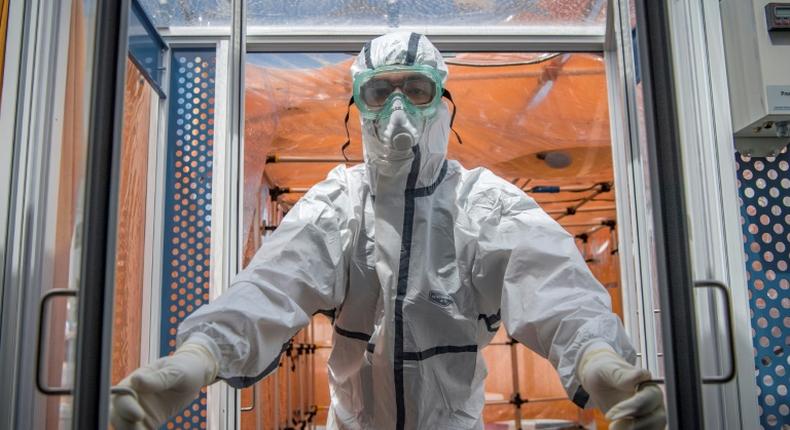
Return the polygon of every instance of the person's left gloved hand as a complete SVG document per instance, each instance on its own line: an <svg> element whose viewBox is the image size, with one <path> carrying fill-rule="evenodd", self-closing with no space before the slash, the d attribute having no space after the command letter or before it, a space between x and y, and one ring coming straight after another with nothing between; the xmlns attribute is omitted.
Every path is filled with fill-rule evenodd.
<svg viewBox="0 0 790 430"><path fill-rule="evenodd" d="M589 394L594 404L606 413L606 418L611 421L610 430L640 429L651 430L665 429L666 419L662 390L654 384L639 385L652 378L648 371L629 364L608 345L597 341L585 350L577 370L582 386Z"/></svg>
<svg viewBox="0 0 790 430"><path fill-rule="evenodd" d="M116 430L153 430L159 428L168 418L182 410L199 394L201 388L215 380L219 366L213 354L201 342L194 342L190 339L175 351L174 355L161 358L148 365L135 370L118 385L124 388L112 396L111 409L111 422Z"/></svg>

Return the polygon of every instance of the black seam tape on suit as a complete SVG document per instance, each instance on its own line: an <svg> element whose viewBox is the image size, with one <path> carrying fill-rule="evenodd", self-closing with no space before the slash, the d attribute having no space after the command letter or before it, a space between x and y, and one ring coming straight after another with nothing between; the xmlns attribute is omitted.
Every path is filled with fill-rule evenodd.
<svg viewBox="0 0 790 430"><path fill-rule="evenodd" d="M369 41L364 45L365 61L367 68L372 69L374 68L372 63L371 54L370 49L371 51L371 42Z"/></svg>
<svg viewBox="0 0 790 430"><path fill-rule="evenodd" d="M483 314L479 314L478 320L484 320L488 331L491 332L496 332L500 326L498 324L501 320L501 308L496 314L488 315Z"/></svg>
<svg viewBox="0 0 790 430"><path fill-rule="evenodd" d="M403 303L407 292L410 255L414 214L415 196L408 191L414 189L418 177L421 155L419 145L413 148L414 155L405 190L405 200L401 247L395 305L395 312L394 361L393 365L394 371L394 382L396 394L396 430L403 430L405 426L405 398L403 376L403 351L404 347L403 334L404 327L403 318Z"/></svg>
<svg viewBox="0 0 790 430"><path fill-rule="evenodd" d="M477 352L477 345L465 345L461 346L440 346L417 352L404 352L404 360L413 361L419 361L427 359L437 355L453 353Z"/></svg>
<svg viewBox="0 0 790 430"><path fill-rule="evenodd" d="M371 339L371 335L365 333L350 331L343 329L336 325L334 326L335 332L345 337L360 340L367 342Z"/></svg>
<svg viewBox="0 0 790 430"><path fill-rule="evenodd" d="M432 195L435 190L441 183L446 175L448 164L447 160L444 160L442 167L438 176L435 182L429 186L410 190L407 190L407 194L410 194L414 197L424 197Z"/></svg>
<svg viewBox="0 0 790 430"><path fill-rule="evenodd" d="M405 61L405 64L409 66L413 65L416 59L416 55L419 42L421 35L417 33L411 33L410 38L408 44L408 49Z"/></svg>
<svg viewBox="0 0 790 430"><path fill-rule="evenodd" d="M335 317L336 309L332 308L334 309L325 309L327 310L321 309L318 310L312 315L321 314L329 318L330 318L330 320L334 321Z"/></svg>
<svg viewBox="0 0 790 430"><path fill-rule="evenodd" d="M476 351L477 346L447 347L439 347L420 352L404 352L403 329L403 302L407 293L410 256L416 198L429 196L435 191L445 178L448 166L447 159L443 164L437 179L429 187L415 188L418 177L421 154L419 146L413 148L414 155L410 172L407 181L405 195L404 216L400 260L395 308L394 380L396 393L396 430L402 430L405 426L405 407L403 373L403 360L423 359L434 355L449 352L455 352L456 348L464 349L456 352L466 352L471 347ZM420 36L416 35L415 48ZM450 348L446 352L444 348Z"/></svg>
<svg viewBox="0 0 790 430"><path fill-rule="evenodd" d="M589 399L589 394L584 390L582 386L579 386L572 399L573 403L582 408L585 407Z"/></svg>
<svg viewBox="0 0 790 430"><path fill-rule="evenodd" d="M283 352L288 349L289 342L286 342L278 355L261 373L255 376L240 376L228 378L217 378L225 381L234 388L239 389L251 386L275 370L279 367L280 358Z"/></svg>

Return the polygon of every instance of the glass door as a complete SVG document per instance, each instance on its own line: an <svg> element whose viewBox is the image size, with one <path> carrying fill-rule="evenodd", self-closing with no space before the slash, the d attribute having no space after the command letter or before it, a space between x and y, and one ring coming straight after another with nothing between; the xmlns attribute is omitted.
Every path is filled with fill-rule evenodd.
<svg viewBox="0 0 790 430"><path fill-rule="evenodd" d="M662 14L621 17L640 27L646 128L641 130L638 115L627 118L625 138L640 142L643 183L633 180L635 161L622 153L623 131L618 128L608 33L614 1L540 2L380 1L357 7L355 2L305 1L288 7L277 1L132 2L150 21L134 23L135 13L129 14L131 38L154 29L171 45L166 54L130 39L131 57L118 48L120 8L91 0L73 0L54 5L33 0L9 12L9 30L24 35L12 93L6 76L3 95L2 125L11 124L14 137L2 301L0 392L13 401L0 403L0 428L100 428L105 425L109 387L141 364L174 351L176 325L202 304L215 298L305 189L317 181L331 164L338 162L348 59L370 38L395 28L424 32L447 54L464 146L451 144L451 156L470 166L485 165L532 194L577 237L579 248L609 291L627 326L633 314L642 320L630 331L643 356L640 364L668 377L669 412L677 428L695 428L701 412L699 383L677 384L680 380L700 381L690 292L671 286L691 283L684 235L682 194L667 172L678 172L671 111L663 110L673 87L662 67ZM333 334L328 320L318 316L313 327L296 337L276 376L242 393L216 383L167 424L167 428L266 428L292 424L315 426L325 417L328 393L325 371L320 372ZM507 369L489 380L486 419L496 424L553 418L604 426L601 416L580 411L563 397L544 362L500 336L491 348L508 349L509 355L487 351L492 368ZM650 236L634 233L651 220L627 209L635 197L652 202L658 221ZM633 309L649 295L655 307ZM359 145L350 152L352 163L361 158ZM497 108L482 112L478 99ZM332 81L332 88L304 85ZM523 399L544 399L525 406ZM487 142L502 143L493 151Z"/></svg>
<svg viewBox="0 0 790 430"><path fill-rule="evenodd" d="M126 3L76 0L59 2L15 2L9 6L8 35L14 37L15 49L6 52L5 62L19 68L4 76L2 122L6 141L11 149L11 183L9 187L2 287L2 322L0 340L3 368L0 374L3 401L0 407L0 427L41 429L102 428L107 398L99 387L107 384L107 296L111 293L104 269L114 254L105 252L112 236L111 188L116 174L112 168L117 95L114 86L122 74L115 61L125 49L121 20Z"/></svg>
<svg viewBox="0 0 790 430"><path fill-rule="evenodd" d="M13 121L13 181L10 191L9 222L6 248L8 253L3 282L2 342L4 390L8 390L6 398L15 402L3 402L2 427L55 429L71 427L73 413L73 397L60 395L65 387L74 388L76 333L78 329L76 299L81 281L83 250L89 124L96 15L96 5L89 1L75 1L38 8L16 2L11 8L10 32L19 26L24 36L19 59L32 56L38 61L18 63L24 72L5 82L3 96L5 101L12 97L16 116Z"/></svg>
<svg viewBox="0 0 790 430"><path fill-rule="evenodd" d="M717 85L723 64L709 64L709 60L719 55L716 39L721 37L717 2L702 1L673 4L638 0L633 3L630 31L635 41L636 74L643 102L643 149L648 174L646 181L650 194L648 202L652 211L652 259L656 268L651 306L645 309L645 319L652 319L649 311L656 315L654 332L667 405L669 428L752 428L753 392L749 393L750 376L744 358L750 356L748 310L736 306L742 289L738 253L731 253L738 228L731 214L722 214L735 203L728 190L730 183L722 182L721 173L733 168L719 158L731 143L723 128L722 108L721 93L711 89Z"/></svg>

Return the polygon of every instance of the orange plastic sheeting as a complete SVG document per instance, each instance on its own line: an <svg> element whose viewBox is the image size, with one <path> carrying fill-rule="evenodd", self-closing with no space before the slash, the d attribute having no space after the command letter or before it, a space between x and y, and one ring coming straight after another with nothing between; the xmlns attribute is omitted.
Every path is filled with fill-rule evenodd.
<svg viewBox="0 0 790 430"><path fill-rule="evenodd" d="M601 56L596 54L551 54L477 53L455 55L447 59L451 72L447 86L452 92L458 108L455 126L465 142L461 145L451 136L448 156L459 160L468 168L484 166L521 186L587 184L613 180L606 87ZM315 69L271 68L251 64L247 66L244 230L247 236L245 255L250 257L259 244L253 239L260 236L260 209L263 185L305 189L320 181L337 163L270 163L263 169L268 155L341 158L340 148L346 137L343 122L350 92L349 58L344 61ZM561 221L573 233L581 233L590 227L570 227L575 224L614 220L615 210L578 213ZM567 200L580 197L579 193L532 194L548 210L562 210L571 205ZM361 159L357 111L352 107L349 128L352 144L347 153L351 159ZM566 168L552 168L539 157L546 151L561 151L572 160ZM613 207L613 192L598 196L607 202L589 202L584 208ZM287 209L303 194L297 192L281 195L278 203Z"/></svg>
<svg viewBox="0 0 790 430"><path fill-rule="evenodd" d="M584 25L593 26L600 25L604 22L606 15L606 8L602 7L598 10L597 15L592 15L590 0L539 0L532 2L539 8L534 12L525 12L514 16L510 22L524 23L526 26L536 22L545 22L547 18L544 13L537 12L547 10L551 11L551 18L552 22L561 23L570 23L576 25ZM471 3L490 3L486 0L461 0Z"/></svg>
<svg viewBox="0 0 790 430"><path fill-rule="evenodd" d="M465 142L461 146L452 137L448 157L457 159L468 168L485 165L506 178L520 177L573 183L577 174L587 175L587 179L611 177L610 135L604 69L601 56L594 54L563 54L537 64L477 67L451 64L447 87L452 93L458 108L455 127ZM279 69L248 65L246 77L246 113L245 167L248 187L259 185L266 156L272 154L341 158L340 146L346 140L343 120L351 91L350 60L317 69ZM322 179L333 165L297 164L267 165L267 174L276 185L296 187L309 186ZM560 149L574 152L574 164L560 171L548 171L535 162L534 155L539 152ZM350 158L360 159L362 155L357 112L353 107L349 127L352 144L347 152ZM521 59L534 60L533 54L508 54L511 64ZM475 56L492 54L463 54L449 60L473 62Z"/></svg>
<svg viewBox="0 0 790 430"><path fill-rule="evenodd" d="M622 321L623 315L622 284L620 278L620 264L619 255L617 247L617 236L607 229L603 229L591 235L587 247L582 250L585 256L594 260L594 261L587 263L595 277L608 289L612 302L612 308ZM594 415L597 427L604 430L608 428L608 422L600 411L596 409Z"/></svg>
<svg viewBox="0 0 790 430"><path fill-rule="evenodd" d="M127 374L139 366L140 356L143 281L145 246L146 200L147 168L152 89L135 65L127 59L127 78L125 90L120 184L119 189L118 225L117 236L112 351L112 383L117 384Z"/></svg>
<svg viewBox="0 0 790 430"><path fill-rule="evenodd" d="M589 413L585 414L568 400L546 400L566 397L558 376L549 362L543 359L523 346L515 345L519 390L522 399L536 403L522 406L522 418L560 418L574 420L584 424L592 419ZM510 400L514 394L511 345L502 345L509 341L504 329L500 329L491 345L484 349L483 353L489 372L485 385L486 394L489 400ZM490 405L484 409L484 418L486 423L515 419L515 406Z"/></svg>
<svg viewBox="0 0 790 430"><path fill-rule="evenodd" d="M455 128L464 140L462 145L451 135L448 157L459 160L466 168L485 166L508 180L530 181L528 186L587 184L602 181L611 181L613 176L606 86L602 56L597 54L559 54L478 53L454 55L448 58L450 77L447 85L457 105ZM342 159L341 146L347 139L343 121L351 92L350 59L314 69L274 68L248 64L246 70L246 102L244 172L244 232L256 233L254 218L263 182L278 187L308 188L324 178L337 163L270 163L264 167L268 155L314 157ZM348 126L351 139L347 154L351 160L360 160L362 155L358 112L352 107ZM546 151L561 151L570 157L571 164L563 168L551 168L538 156ZM566 224L614 218L612 211L607 214L595 213L565 219ZM301 192L280 196L279 202L288 208L301 196ZM535 195L539 200L577 198L578 194ZM252 253L252 244L246 240L245 252Z"/></svg>

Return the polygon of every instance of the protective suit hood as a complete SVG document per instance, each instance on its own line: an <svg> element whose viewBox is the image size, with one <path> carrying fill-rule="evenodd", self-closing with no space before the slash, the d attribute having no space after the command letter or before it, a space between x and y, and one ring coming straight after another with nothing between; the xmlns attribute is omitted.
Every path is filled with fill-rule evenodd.
<svg viewBox="0 0 790 430"><path fill-rule="evenodd" d="M383 175L401 193L410 173L413 177L413 187L426 187L436 182L445 164L450 127L450 113L444 103L440 103L435 114L429 118L418 119L411 124L418 133L414 146L408 149L396 149L382 138L382 130L386 129L387 124L379 124L378 120L361 118L361 124L364 159L367 169L372 191L376 194L387 193L388 186L379 183ZM446 82L448 71L441 54L425 36L410 32L392 32L379 37L366 44L351 67L352 78L356 78L362 72L384 66L401 65L422 65L434 68L442 79L442 85ZM412 168L412 160L419 162Z"/></svg>

